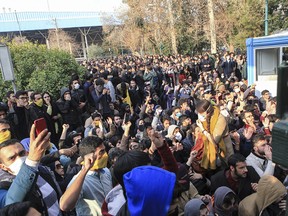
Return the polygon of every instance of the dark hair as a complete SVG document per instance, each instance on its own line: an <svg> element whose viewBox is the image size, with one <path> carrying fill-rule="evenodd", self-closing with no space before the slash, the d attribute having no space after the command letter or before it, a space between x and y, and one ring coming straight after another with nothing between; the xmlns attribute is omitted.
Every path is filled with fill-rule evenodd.
<svg viewBox="0 0 288 216"><path fill-rule="evenodd" d="M266 117L270 120L268 121L274 123L278 120L279 120L279 119L276 114L271 114Z"/></svg>
<svg viewBox="0 0 288 216"><path fill-rule="evenodd" d="M163 115L161 119L161 122L164 123L164 121L168 120L170 124L171 122L170 121L170 117L167 115Z"/></svg>
<svg viewBox="0 0 288 216"><path fill-rule="evenodd" d="M22 145L19 140L15 139L11 139L7 140L1 143L0 146L0 150L5 147L16 144L17 143L21 144Z"/></svg>
<svg viewBox="0 0 288 216"><path fill-rule="evenodd" d="M123 179L123 175L131 170L136 167L146 165L151 162L151 161L148 155L145 153L141 151L128 151L119 156L114 166L114 175L119 184L123 187L124 187Z"/></svg>
<svg viewBox="0 0 288 216"><path fill-rule="evenodd" d="M124 150L123 150L119 148L115 147L116 148L111 148L108 153L108 157L110 165L112 165L112 161L117 157L118 157L124 153Z"/></svg>
<svg viewBox="0 0 288 216"><path fill-rule="evenodd" d="M193 123L191 126L191 132L195 133L195 131L198 126L196 123Z"/></svg>
<svg viewBox="0 0 288 216"><path fill-rule="evenodd" d="M246 158L242 155L238 153L236 153L232 155L228 158L228 166L231 166L236 167L236 164L239 162L245 162L246 160Z"/></svg>
<svg viewBox="0 0 288 216"><path fill-rule="evenodd" d="M232 205L233 205L232 200L232 199L236 200L234 201L237 202L237 196L232 192L228 192L230 193L227 193L223 200L222 207L227 208Z"/></svg>
<svg viewBox="0 0 288 216"><path fill-rule="evenodd" d="M252 113L253 115L253 112L251 111L246 111L248 110L244 111L240 114L240 117L243 121L245 118L245 114L248 113Z"/></svg>
<svg viewBox="0 0 288 216"><path fill-rule="evenodd" d="M0 124L6 124L10 125L10 122L8 120L4 119L0 119Z"/></svg>
<svg viewBox="0 0 288 216"><path fill-rule="evenodd" d="M205 100L200 100L196 105L196 107L195 107L198 113L208 112L207 113L207 114L206 118L208 131L210 132L210 121L212 114L213 116L214 110L213 105L207 100L203 99Z"/></svg>
<svg viewBox="0 0 288 216"><path fill-rule="evenodd" d="M188 103L188 99L186 98L180 98L178 102L178 104L181 108L182 104L187 103Z"/></svg>
<svg viewBox="0 0 288 216"><path fill-rule="evenodd" d="M85 138L81 141L81 142L79 146L79 154L83 159L84 157L84 156L95 151L95 149L103 144L103 140L101 138L94 136L89 136Z"/></svg>
<svg viewBox="0 0 288 216"><path fill-rule="evenodd" d="M105 80L109 79L108 78L108 73L109 75L108 71L104 71L106 72L100 73L99 77L104 79Z"/></svg>
<svg viewBox="0 0 288 216"><path fill-rule="evenodd" d="M22 95L27 95L28 97L28 92L24 90L20 90L16 92L15 96L18 100L19 98L19 96Z"/></svg>
<svg viewBox="0 0 288 216"><path fill-rule="evenodd" d="M264 141L262 140L266 141L265 136L264 134L260 133L261 134L257 134L252 137L252 140L253 146L256 146L254 145L260 141Z"/></svg>
<svg viewBox="0 0 288 216"><path fill-rule="evenodd" d="M1 209L0 210L0 215L3 216L11 216L9 215L18 216L22 216L27 214L30 208L34 208L39 212L41 212L41 209L35 204L29 201L24 201L26 202L20 202L11 204L6 206Z"/></svg>
<svg viewBox="0 0 288 216"><path fill-rule="evenodd" d="M33 100L35 99L35 95L41 95L42 98L42 96L40 92L34 92L30 95L30 99Z"/></svg>
<svg viewBox="0 0 288 216"><path fill-rule="evenodd" d="M101 78L98 78L95 83L96 85L100 85L104 86L105 83L104 82Z"/></svg>
<svg viewBox="0 0 288 216"><path fill-rule="evenodd" d="M11 90L6 93L6 98L9 98L11 94L14 94L14 91Z"/></svg>
<svg viewBox="0 0 288 216"><path fill-rule="evenodd" d="M182 124L186 119L191 118L189 116L185 115L181 115L179 119L179 122L181 126Z"/></svg>
<svg viewBox="0 0 288 216"><path fill-rule="evenodd" d="M46 94L50 96L50 102L52 102L52 98L53 99L51 94L47 91L46 91L42 93L42 98L45 105L46 103L44 99L44 95Z"/></svg>
<svg viewBox="0 0 288 216"><path fill-rule="evenodd" d="M266 93L270 93L269 92L268 90L263 90L261 93L262 96L266 94Z"/></svg>
<svg viewBox="0 0 288 216"><path fill-rule="evenodd" d="M100 120L102 118L101 114L97 112L95 112L91 114L91 117L93 121L96 117L100 117Z"/></svg>
<svg viewBox="0 0 288 216"><path fill-rule="evenodd" d="M8 104L3 103L5 102L0 102L0 111L8 112L8 108L9 109L7 105Z"/></svg>

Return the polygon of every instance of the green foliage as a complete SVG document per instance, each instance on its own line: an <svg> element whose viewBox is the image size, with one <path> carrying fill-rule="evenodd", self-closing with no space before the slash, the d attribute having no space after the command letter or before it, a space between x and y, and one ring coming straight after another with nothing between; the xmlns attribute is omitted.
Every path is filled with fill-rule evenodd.
<svg viewBox="0 0 288 216"><path fill-rule="evenodd" d="M70 54L63 51L55 50L47 50L45 46L36 44L30 42L18 43L12 42L7 45L9 46L12 58L16 80L17 89L32 89L41 92L48 91L56 97L58 97L59 91L63 86L69 87L68 86L71 75L75 73L80 74L84 73L82 68L79 66L75 60ZM4 84L2 79L0 80L1 88L1 94L4 96L8 89L12 89L11 82L5 82Z"/></svg>
<svg viewBox="0 0 288 216"><path fill-rule="evenodd" d="M98 44L91 44L93 45L89 46L88 58L96 58L103 57L107 55L109 55L109 50L106 50L105 47L97 45Z"/></svg>
<svg viewBox="0 0 288 216"><path fill-rule="evenodd" d="M230 2L227 6L227 20L223 23L227 22L226 30L228 34L226 34L226 41L228 46L233 45L231 46L242 48L240 49L245 49L246 45L246 39L252 37L256 37L263 36L264 32L264 6L263 2L256 0L252 0L248 1L244 1L240 4L237 2Z"/></svg>
<svg viewBox="0 0 288 216"><path fill-rule="evenodd" d="M269 7L268 8L268 27L269 33L272 33L276 31L282 30L286 30L288 27L288 1L286 0L269 0L268 3Z"/></svg>

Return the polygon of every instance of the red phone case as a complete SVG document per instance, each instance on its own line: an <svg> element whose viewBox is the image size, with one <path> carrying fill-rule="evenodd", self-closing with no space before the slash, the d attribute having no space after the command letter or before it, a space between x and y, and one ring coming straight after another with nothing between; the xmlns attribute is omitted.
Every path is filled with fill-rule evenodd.
<svg viewBox="0 0 288 216"><path fill-rule="evenodd" d="M46 122L44 118L41 118L34 121L34 122L36 130L36 135L40 134L43 130L47 128Z"/></svg>

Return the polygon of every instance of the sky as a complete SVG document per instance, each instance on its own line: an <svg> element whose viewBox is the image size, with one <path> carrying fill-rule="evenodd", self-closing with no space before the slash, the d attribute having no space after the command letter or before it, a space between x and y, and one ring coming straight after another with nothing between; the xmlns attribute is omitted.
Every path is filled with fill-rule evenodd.
<svg viewBox="0 0 288 216"><path fill-rule="evenodd" d="M32 11L37 11L42 12L49 11L53 12L61 11L65 12L70 11L85 12L83 11L100 12L112 12L116 10L123 5L121 0L0 0L0 13L3 13L4 11L9 12L9 11L14 12L15 10L18 12L27 11L25 12Z"/></svg>

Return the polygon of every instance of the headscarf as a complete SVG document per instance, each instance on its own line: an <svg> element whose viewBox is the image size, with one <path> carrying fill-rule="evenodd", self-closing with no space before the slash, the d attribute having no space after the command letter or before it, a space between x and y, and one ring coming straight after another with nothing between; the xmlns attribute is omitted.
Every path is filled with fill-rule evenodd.
<svg viewBox="0 0 288 216"><path fill-rule="evenodd" d="M235 194L231 189L225 186L222 186L217 189L214 194L214 213L217 213L218 216L232 216L234 209L231 209L227 210L222 207L224 200L224 199L227 195L227 194L231 193Z"/></svg>
<svg viewBox="0 0 288 216"><path fill-rule="evenodd" d="M184 209L184 216L199 216L200 210L203 205L206 206L202 200L196 198L194 199L193 199L187 202Z"/></svg>

